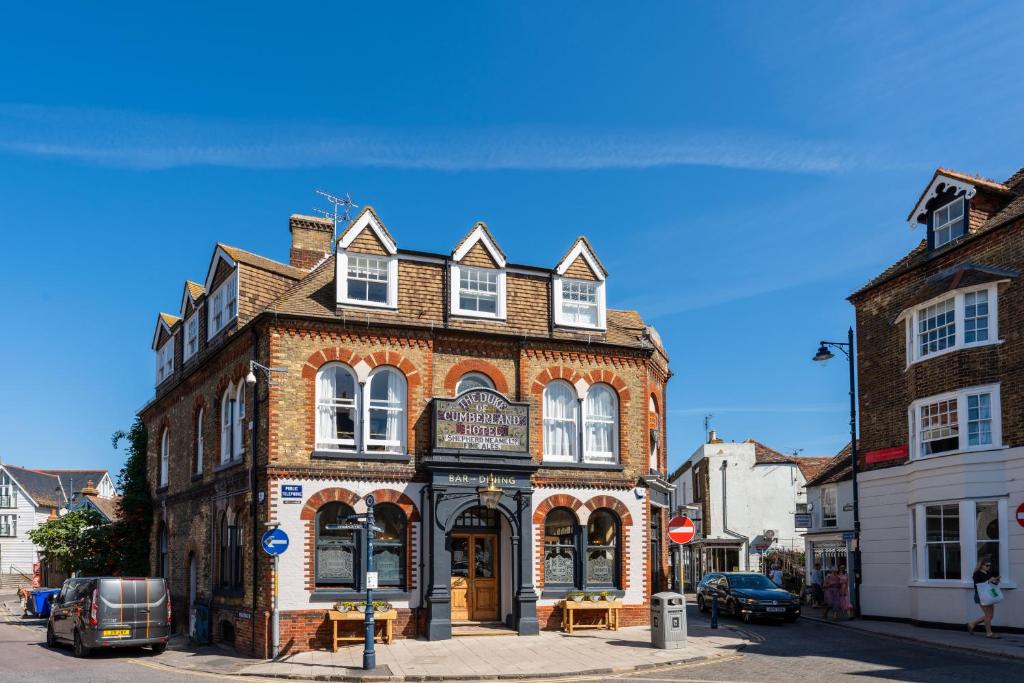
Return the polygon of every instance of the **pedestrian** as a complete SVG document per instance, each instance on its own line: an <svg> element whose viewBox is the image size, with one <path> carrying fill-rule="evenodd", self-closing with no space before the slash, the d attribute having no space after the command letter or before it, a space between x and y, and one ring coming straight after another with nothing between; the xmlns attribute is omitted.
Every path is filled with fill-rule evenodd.
<svg viewBox="0 0 1024 683"><path fill-rule="evenodd" d="M813 569L809 575L809 580L812 606L822 606L824 599L822 586L824 578L820 563L815 563Z"/></svg>
<svg viewBox="0 0 1024 683"><path fill-rule="evenodd" d="M773 565L769 575L771 581L777 586L781 588L783 583L783 573L779 565Z"/></svg>
<svg viewBox="0 0 1024 683"><path fill-rule="evenodd" d="M990 583L998 586L1000 577L993 574L991 558L983 555L974 571L972 581L975 586L974 595L974 602L979 605L983 616L967 624L969 634L973 634L975 627L980 623L984 624L987 638L1000 639L992 631L991 625L994 615L994 604L982 605L977 588L977 584Z"/></svg>
<svg viewBox="0 0 1024 683"><path fill-rule="evenodd" d="M849 585L849 577L847 573L845 565L840 564L836 576L836 600L835 609L837 613L842 613L848 618L852 618L852 605L850 600Z"/></svg>
<svg viewBox="0 0 1024 683"><path fill-rule="evenodd" d="M826 621L830 618L830 613L834 615L837 613L838 593L837 595L838 581L834 571L829 570L825 572L823 583L824 603L825 609L823 617Z"/></svg>

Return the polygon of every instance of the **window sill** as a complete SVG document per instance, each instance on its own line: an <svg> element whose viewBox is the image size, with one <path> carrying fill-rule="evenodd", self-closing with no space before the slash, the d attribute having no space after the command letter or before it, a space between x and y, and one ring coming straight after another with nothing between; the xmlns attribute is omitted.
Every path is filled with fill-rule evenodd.
<svg viewBox="0 0 1024 683"><path fill-rule="evenodd" d="M368 309L390 311L397 312L399 306L387 302L382 303L358 300L338 299L336 303L338 307L352 307L360 309Z"/></svg>
<svg viewBox="0 0 1024 683"><path fill-rule="evenodd" d="M1006 341L1002 339L997 339L992 341L969 343L971 344L961 344L946 348L942 350L934 352L922 357L918 357L908 363L906 367L907 370L915 366L941 356L949 355L954 352L1001 345Z"/></svg>
<svg viewBox="0 0 1024 683"><path fill-rule="evenodd" d="M570 331L575 331L606 332L607 330L606 326L595 326L580 324L575 324L556 321L555 326L558 328L563 328Z"/></svg>
<svg viewBox="0 0 1024 683"><path fill-rule="evenodd" d="M311 455L311 459L355 461L388 462L406 464L411 461L411 456L407 453L367 452L341 451L324 450L314 450Z"/></svg>
<svg viewBox="0 0 1024 683"><path fill-rule="evenodd" d="M353 589L332 589L320 587L315 589L310 596L310 602L357 602L365 600L366 596L365 591L357 591ZM379 599L393 601L406 601L410 599L411 593L398 588L393 589L385 588L383 589L375 589L373 593L374 599Z"/></svg>
<svg viewBox="0 0 1024 683"><path fill-rule="evenodd" d="M624 465L617 463L605 463L561 461L552 461L550 460L541 462L540 467L546 469L578 469L602 471L611 471L620 472L624 470Z"/></svg>
<svg viewBox="0 0 1024 683"><path fill-rule="evenodd" d="M985 445L985 446L947 451L939 453L924 455L919 455L909 458L906 462L918 462L959 455L974 454L1004 450L1010 447L1006 445L997 446L991 445Z"/></svg>
<svg viewBox="0 0 1024 683"><path fill-rule="evenodd" d="M479 322L477 321L504 323L508 322L506 316L496 314L480 313L471 311L453 310L451 313L453 320L461 320L467 322Z"/></svg>
<svg viewBox="0 0 1024 683"><path fill-rule="evenodd" d="M240 458L220 464L214 468L214 472L217 473L228 470L243 464L244 462L244 458Z"/></svg>
<svg viewBox="0 0 1024 683"><path fill-rule="evenodd" d="M974 590L975 587L973 583L959 580L919 580L911 580L907 585L912 588L938 588L967 589ZM998 584L1001 589L1008 589L1012 590L1018 588L1017 583L1010 581L1002 581Z"/></svg>
<svg viewBox="0 0 1024 683"><path fill-rule="evenodd" d="M612 588L604 588L580 589L572 587L553 587L549 590L544 588L540 597L543 599L567 599L567 593L581 591L587 593L595 593L606 592L611 596L618 599L623 598L625 594L624 590Z"/></svg>

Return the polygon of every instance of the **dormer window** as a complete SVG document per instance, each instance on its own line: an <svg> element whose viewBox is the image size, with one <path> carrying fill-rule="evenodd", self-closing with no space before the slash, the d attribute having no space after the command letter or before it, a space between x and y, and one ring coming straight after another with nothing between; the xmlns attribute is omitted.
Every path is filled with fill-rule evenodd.
<svg viewBox="0 0 1024 683"><path fill-rule="evenodd" d="M376 257L351 254L348 257L347 282L347 298L352 301L384 304L388 304L389 278L388 259Z"/></svg>
<svg viewBox="0 0 1024 683"><path fill-rule="evenodd" d="M599 330L606 329L606 304L605 289L607 272L594 254L587 240L580 236L556 268L553 283L553 304L555 323L560 326Z"/></svg>
<svg viewBox="0 0 1024 683"><path fill-rule="evenodd" d="M187 321L185 325L186 329L184 353L184 360L187 360L197 353L199 346L199 337L198 333L199 323L199 319L197 315L193 314Z"/></svg>
<svg viewBox="0 0 1024 683"><path fill-rule="evenodd" d="M450 305L452 315L503 320L506 315L506 259L484 223L478 222L453 251L450 269Z"/></svg>
<svg viewBox="0 0 1024 683"><path fill-rule="evenodd" d="M157 352L156 384L159 385L173 373L174 365L174 336L171 336Z"/></svg>
<svg viewBox="0 0 1024 683"><path fill-rule="evenodd" d="M965 211L964 198L961 196L933 212L933 241L935 249L965 235Z"/></svg>
<svg viewBox="0 0 1024 683"><path fill-rule="evenodd" d="M230 324L237 317L237 271L230 276L213 292L209 309L208 340Z"/></svg>
<svg viewBox="0 0 1024 683"><path fill-rule="evenodd" d="M561 304L563 321L568 324L595 327L598 323L599 304L597 295L598 283L578 280L562 280L562 299Z"/></svg>

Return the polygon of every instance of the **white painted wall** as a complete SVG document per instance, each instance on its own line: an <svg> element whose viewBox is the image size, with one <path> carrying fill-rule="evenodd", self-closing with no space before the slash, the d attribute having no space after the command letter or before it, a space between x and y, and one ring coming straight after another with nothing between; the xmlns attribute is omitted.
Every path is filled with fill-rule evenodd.
<svg viewBox="0 0 1024 683"><path fill-rule="evenodd" d="M941 584L913 579L911 557L910 506L920 503L952 502L971 499L1006 500L1007 518L1004 522L1008 547L1008 566L1001 569L1006 597L995 609L995 624L1021 627L1024 623L1024 595L1018 587L1024 579L1024 530L1015 519L1015 510L1024 500L1024 448L1015 448L935 457L885 469L861 473L859 477L863 582L860 590L865 615L959 624L981 615L974 603L969 571L963 580ZM961 539L974 521L961 518ZM973 554L963 562L973 570Z"/></svg>
<svg viewBox="0 0 1024 683"><path fill-rule="evenodd" d="M16 479L11 478L16 486L15 508L0 508L0 515L16 515L16 535L12 537L0 537L0 573L7 574L15 570L31 576L34 563L38 561L38 552L28 536L29 531L33 530L49 518L50 509L34 506L29 496L16 483ZM2 470L0 476L7 475L6 470Z"/></svg>

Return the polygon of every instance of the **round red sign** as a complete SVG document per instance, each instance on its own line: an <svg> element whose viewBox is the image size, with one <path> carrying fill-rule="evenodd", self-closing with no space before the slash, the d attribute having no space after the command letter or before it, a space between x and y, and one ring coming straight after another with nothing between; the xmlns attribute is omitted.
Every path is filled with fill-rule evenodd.
<svg viewBox="0 0 1024 683"><path fill-rule="evenodd" d="M674 542L680 544L685 544L690 542L694 537L696 532L694 522L685 516L677 516L670 520L668 527L668 534L670 539Z"/></svg>
<svg viewBox="0 0 1024 683"><path fill-rule="evenodd" d="M1018 523L1024 528L1024 503L1021 503L1018 507L1016 511L1016 518Z"/></svg>

